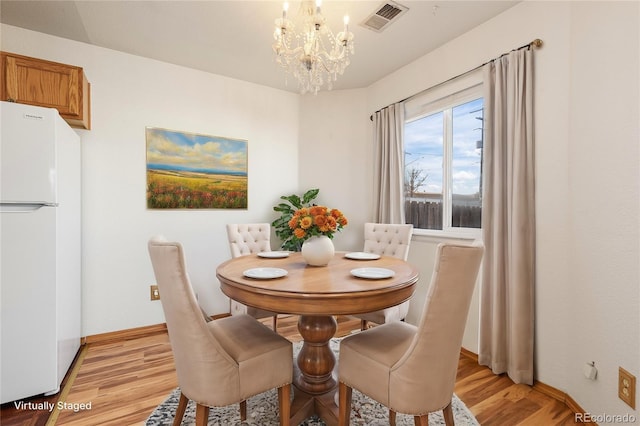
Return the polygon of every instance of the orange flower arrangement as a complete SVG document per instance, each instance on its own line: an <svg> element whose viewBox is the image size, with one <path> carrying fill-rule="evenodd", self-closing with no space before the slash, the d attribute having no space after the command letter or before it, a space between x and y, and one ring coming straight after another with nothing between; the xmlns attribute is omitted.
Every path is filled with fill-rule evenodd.
<svg viewBox="0 0 640 426"><path fill-rule="evenodd" d="M315 206L301 208L295 211L288 223L289 227L293 232L294 237L298 240L304 241L313 236L317 236L324 235L333 239L333 234L341 229L349 223L347 219L339 209L330 209L324 206L313 205Z"/></svg>

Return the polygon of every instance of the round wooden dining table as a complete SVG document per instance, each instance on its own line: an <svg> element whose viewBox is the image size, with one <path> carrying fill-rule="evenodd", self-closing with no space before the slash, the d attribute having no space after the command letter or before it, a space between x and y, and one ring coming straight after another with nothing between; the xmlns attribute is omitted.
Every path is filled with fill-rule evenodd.
<svg viewBox="0 0 640 426"><path fill-rule="evenodd" d="M231 259L219 265L216 272L223 293L232 299L253 307L280 313L299 315L298 329L304 341L298 356L294 373L294 398L291 408L291 424L296 425L315 414L321 418L329 425L337 424L337 406L334 396L337 385L335 372L336 360L329 343L338 328L333 315L346 315L370 312L397 305L409 299L412 295L419 276L417 269L407 262L396 258L385 256L372 260L362 260L345 257L345 253L338 252L326 267L308 266L300 253L282 253L283 257L262 257L266 254L252 254Z"/></svg>

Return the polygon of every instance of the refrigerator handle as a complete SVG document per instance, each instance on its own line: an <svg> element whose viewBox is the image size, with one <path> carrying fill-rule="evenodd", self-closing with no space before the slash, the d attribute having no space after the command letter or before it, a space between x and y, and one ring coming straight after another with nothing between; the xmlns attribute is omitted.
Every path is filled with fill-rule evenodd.
<svg viewBox="0 0 640 426"><path fill-rule="evenodd" d="M0 205L0 213L27 213L36 211L43 207L57 207L59 203L34 203L12 202L2 202Z"/></svg>

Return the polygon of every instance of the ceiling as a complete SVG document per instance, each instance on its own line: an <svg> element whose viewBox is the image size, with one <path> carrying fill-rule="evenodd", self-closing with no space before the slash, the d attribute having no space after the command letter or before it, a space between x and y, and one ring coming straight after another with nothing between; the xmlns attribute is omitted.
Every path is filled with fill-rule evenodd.
<svg viewBox="0 0 640 426"><path fill-rule="evenodd" d="M75 1L0 0L0 22L7 24L86 43L289 91L298 92L296 83L289 75L288 82L283 70L275 63L271 47L275 19L281 16L282 1L211 0L207 1L112 1L91 0ZM433 50L515 5L518 1L487 1L483 0L461 1L444 0L434 1L398 0L410 10L379 33L365 28L359 24L383 5L383 1L339 1L325 0L322 9L328 24L336 32L341 31L343 14L350 15L350 30L355 34L355 52L350 65L334 85L334 89L349 89L366 87L383 77ZM289 17L296 17L300 2L290 0Z"/></svg>

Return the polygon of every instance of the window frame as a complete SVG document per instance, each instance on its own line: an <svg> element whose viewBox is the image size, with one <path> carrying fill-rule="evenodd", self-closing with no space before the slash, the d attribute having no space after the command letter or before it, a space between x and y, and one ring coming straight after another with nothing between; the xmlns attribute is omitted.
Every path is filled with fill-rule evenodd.
<svg viewBox="0 0 640 426"><path fill-rule="evenodd" d="M414 228L414 234L444 238L469 239L479 239L482 235L482 228L451 227L452 213L452 189L453 133L452 111L454 107L484 97L481 71L477 70L468 74L437 86L411 98L405 102L405 124L415 121L439 112L443 112L444 127L443 132L443 151L442 214L443 229L432 229ZM406 179L406 168L403 162L403 174ZM405 199L403 190L403 204Z"/></svg>

